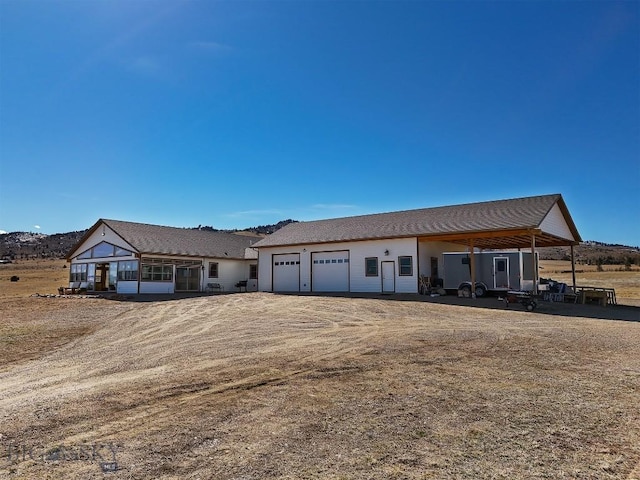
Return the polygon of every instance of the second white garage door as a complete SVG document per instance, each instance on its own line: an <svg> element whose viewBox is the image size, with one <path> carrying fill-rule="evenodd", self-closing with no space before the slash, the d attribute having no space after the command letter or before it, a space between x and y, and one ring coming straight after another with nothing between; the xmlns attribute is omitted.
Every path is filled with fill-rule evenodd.
<svg viewBox="0 0 640 480"><path fill-rule="evenodd" d="M312 253L312 290L316 292L349 292L349 251L335 251L333 252L316 252Z"/></svg>
<svg viewBox="0 0 640 480"><path fill-rule="evenodd" d="M296 292L300 290L300 258L299 254L277 254L273 256L273 292Z"/></svg>

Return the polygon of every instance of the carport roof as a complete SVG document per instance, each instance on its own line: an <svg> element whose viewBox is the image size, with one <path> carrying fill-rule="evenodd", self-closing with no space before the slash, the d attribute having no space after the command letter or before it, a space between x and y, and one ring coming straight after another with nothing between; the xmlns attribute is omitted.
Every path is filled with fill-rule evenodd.
<svg viewBox="0 0 640 480"><path fill-rule="evenodd" d="M530 247L533 234L538 247L576 244L582 240L560 193L539 196L401 211L305 222L291 223L255 244L257 248L281 246L414 237L427 241L444 241L468 245L471 240L476 248L519 248ZM546 230L542 223L557 204L572 238L564 238Z"/></svg>

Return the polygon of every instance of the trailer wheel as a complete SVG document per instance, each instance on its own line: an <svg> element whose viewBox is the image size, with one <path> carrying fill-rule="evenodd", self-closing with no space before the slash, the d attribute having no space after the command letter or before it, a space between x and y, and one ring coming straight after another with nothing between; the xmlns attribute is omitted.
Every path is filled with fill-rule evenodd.
<svg viewBox="0 0 640 480"><path fill-rule="evenodd" d="M477 284L475 288L475 293L477 298L483 297L485 296L487 291L484 285L479 285Z"/></svg>
<svg viewBox="0 0 640 480"><path fill-rule="evenodd" d="M462 295L462 297L469 298L471 297L471 289L470 285L461 285L459 289Z"/></svg>
<svg viewBox="0 0 640 480"><path fill-rule="evenodd" d="M534 310L536 305L535 304L534 302L529 302L531 303L527 303L526 307L527 311L531 312L532 311Z"/></svg>

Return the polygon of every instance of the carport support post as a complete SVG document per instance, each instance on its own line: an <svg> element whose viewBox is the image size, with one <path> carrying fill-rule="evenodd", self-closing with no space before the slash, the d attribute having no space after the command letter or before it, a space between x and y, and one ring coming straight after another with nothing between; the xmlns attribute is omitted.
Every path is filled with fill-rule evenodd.
<svg viewBox="0 0 640 480"><path fill-rule="evenodd" d="M538 295L538 289L537 280L538 282L537 273L537 265L535 253L535 249L536 245L535 240L535 234L531 234L531 251L532 261L533 283L533 292L532 290L533 295Z"/></svg>
<svg viewBox="0 0 640 480"><path fill-rule="evenodd" d="M473 239L469 240L470 259L470 263L471 285L471 298L476 298L475 288L476 280L475 262L474 251L474 244Z"/></svg>
<svg viewBox="0 0 640 480"><path fill-rule="evenodd" d="M570 247L571 258L572 274L573 292L576 292L576 280L575 259L574 251L574 247L573 243Z"/></svg>

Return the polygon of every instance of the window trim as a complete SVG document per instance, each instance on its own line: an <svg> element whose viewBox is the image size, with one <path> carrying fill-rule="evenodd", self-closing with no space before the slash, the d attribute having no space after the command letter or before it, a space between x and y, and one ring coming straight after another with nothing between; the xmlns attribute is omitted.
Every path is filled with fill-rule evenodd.
<svg viewBox="0 0 640 480"><path fill-rule="evenodd" d="M149 263L143 263L141 271L141 282L173 282L173 265L169 264ZM157 276L161 277L158 279L156 279ZM150 277L148 279L146 274ZM145 269L147 270L145 273Z"/></svg>
<svg viewBox="0 0 640 480"><path fill-rule="evenodd" d="M88 263L72 263L69 270L70 276L70 282L72 283L83 282L87 282L88 274Z"/></svg>
<svg viewBox="0 0 640 480"><path fill-rule="evenodd" d="M138 260L126 260L118 262L118 281L139 281L139 276L140 264ZM133 268L135 265L135 269ZM130 269L127 267L131 267Z"/></svg>
<svg viewBox="0 0 640 480"><path fill-rule="evenodd" d="M398 275L401 276L413 276L413 257L411 256L398 256ZM402 260L403 260L408 258L409 262L409 273L403 273L403 267Z"/></svg>
<svg viewBox="0 0 640 480"><path fill-rule="evenodd" d="M219 278L219 262L209 262L208 274L208 278ZM215 272L212 272L214 265L215 267Z"/></svg>
<svg viewBox="0 0 640 480"><path fill-rule="evenodd" d="M379 275L379 266L378 257L366 257L365 260L365 276L368 277L378 277ZM374 261L376 263L372 265L375 266L375 273L370 273L369 270L369 266L371 266L367 263L370 261Z"/></svg>

